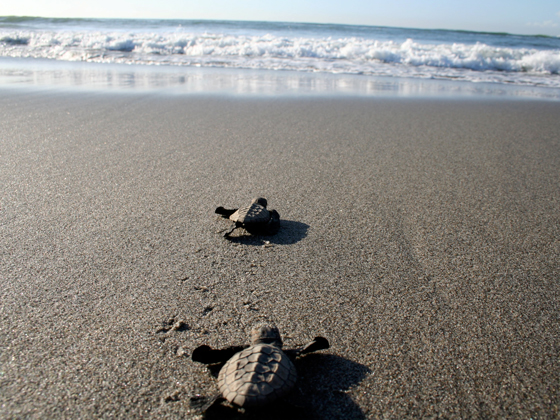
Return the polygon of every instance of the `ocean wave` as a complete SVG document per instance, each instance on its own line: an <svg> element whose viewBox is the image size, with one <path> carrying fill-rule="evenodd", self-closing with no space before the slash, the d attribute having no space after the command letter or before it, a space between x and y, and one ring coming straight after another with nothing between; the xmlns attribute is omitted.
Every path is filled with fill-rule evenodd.
<svg viewBox="0 0 560 420"><path fill-rule="evenodd" d="M26 45L29 43L29 39L25 38L5 36L5 37L0 38L0 44L13 45Z"/></svg>
<svg viewBox="0 0 560 420"><path fill-rule="evenodd" d="M557 77L560 72L560 50L554 49L548 50L528 48L499 47L481 43L434 43L420 42L410 39L400 42L389 40L384 41L355 37L287 37L268 34L251 36L213 33L193 34L176 30L168 32L86 31L74 31L2 30L0 34L0 56L18 58L28 57L70 61L224 67L305 71L422 77L460 78L475 81L497 81L512 83L560 86L560 82Z"/></svg>

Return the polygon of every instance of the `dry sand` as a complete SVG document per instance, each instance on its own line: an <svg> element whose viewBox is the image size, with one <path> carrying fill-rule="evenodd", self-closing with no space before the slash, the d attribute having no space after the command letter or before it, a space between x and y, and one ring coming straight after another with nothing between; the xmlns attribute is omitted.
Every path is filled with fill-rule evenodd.
<svg viewBox="0 0 560 420"><path fill-rule="evenodd" d="M0 418L193 418L188 399L195 394L211 395L217 388L207 369L190 361L191 350L202 343L217 347L246 342L251 325L262 320L276 321L289 348L322 334L330 340L332 348L299 360L300 382L288 403L275 406L276 417L355 418L443 417L448 418L558 418L560 393L560 103L530 101L477 101L327 98L317 99L255 99L226 97L89 94L3 90L0 95L0 300ZM283 217L283 229L275 237L225 240L217 232L228 224L212 213L215 206L235 207L261 194ZM210 412L211 417L236 416L228 410Z"/></svg>

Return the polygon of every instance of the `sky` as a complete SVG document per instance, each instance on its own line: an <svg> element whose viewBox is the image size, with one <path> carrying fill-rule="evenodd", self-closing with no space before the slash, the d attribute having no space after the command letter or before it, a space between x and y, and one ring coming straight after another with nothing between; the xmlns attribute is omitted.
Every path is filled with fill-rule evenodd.
<svg viewBox="0 0 560 420"><path fill-rule="evenodd" d="M249 20L354 24L422 28L467 30L491 32L504 32L520 34L537 34L560 36L560 0L554 0L411 0L205 0L0 0L0 16L16 15L25 16L60 17L135 18L182 19Z"/></svg>

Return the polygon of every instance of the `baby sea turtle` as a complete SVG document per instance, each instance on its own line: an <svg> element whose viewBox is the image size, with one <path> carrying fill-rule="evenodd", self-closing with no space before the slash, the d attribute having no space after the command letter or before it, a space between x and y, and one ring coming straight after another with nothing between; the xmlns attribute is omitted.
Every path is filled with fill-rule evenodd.
<svg viewBox="0 0 560 420"><path fill-rule="evenodd" d="M260 406L267 404L285 395L292 389L296 382L297 374L293 361L296 357L308 353L329 348L329 341L323 337L318 337L304 346L290 350L282 350L282 341L278 329L274 326L264 324L256 327L251 331L251 345L231 347L220 350L212 349L208 346L201 346L195 349L192 355L192 360L200 363L209 364L225 363L221 369L218 376L219 393L209 400L200 410L204 411L217 401L224 399L240 408Z"/></svg>
<svg viewBox="0 0 560 420"><path fill-rule="evenodd" d="M214 212L221 215L225 218L228 218L234 222L234 225L224 233L224 237L228 237L236 229L242 227L250 233L268 235L276 233L280 225L280 216L276 210L267 210L267 200L261 197L253 199L250 205L242 207L238 209L226 209L220 206Z"/></svg>

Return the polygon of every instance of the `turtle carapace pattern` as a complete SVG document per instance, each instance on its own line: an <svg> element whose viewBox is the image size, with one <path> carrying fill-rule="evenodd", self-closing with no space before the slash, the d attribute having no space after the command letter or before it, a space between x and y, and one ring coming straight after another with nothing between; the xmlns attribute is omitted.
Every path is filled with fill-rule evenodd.
<svg viewBox="0 0 560 420"><path fill-rule="evenodd" d="M235 354L232 358L228 360L219 373L218 380L221 395L231 403L241 407L261 405L281 397L293 387L297 379L297 375L295 367L289 358L277 347L265 344L255 345Z"/></svg>
<svg viewBox="0 0 560 420"><path fill-rule="evenodd" d="M201 346L194 350L192 357L193 361L208 364L225 363L219 372L218 379L219 393L205 405L205 409L220 399L225 399L234 405L243 408L247 407L262 406L286 395L295 385L297 378L297 373L293 361L297 356L311 352L329 348L329 341L323 337L317 337L305 346L291 350L282 351L282 341L278 329L274 326L263 324L253 329L251 333L251 346L231 347L221 350L214 350L207 346Z"/></svg>
<svg viewBox="0 0 560 420"><path fill-rule="evenodd" d="M280 224L280 216L276 210L267 210L267 199L260 197L252 200L251 204L237 209L226 209L223 207L216 208L215 212L225 218L228 218L235 223L224 233L224 237L229 237L236 228L243 228L251 234L266 235L274 234L278 231Z"/></svg>

